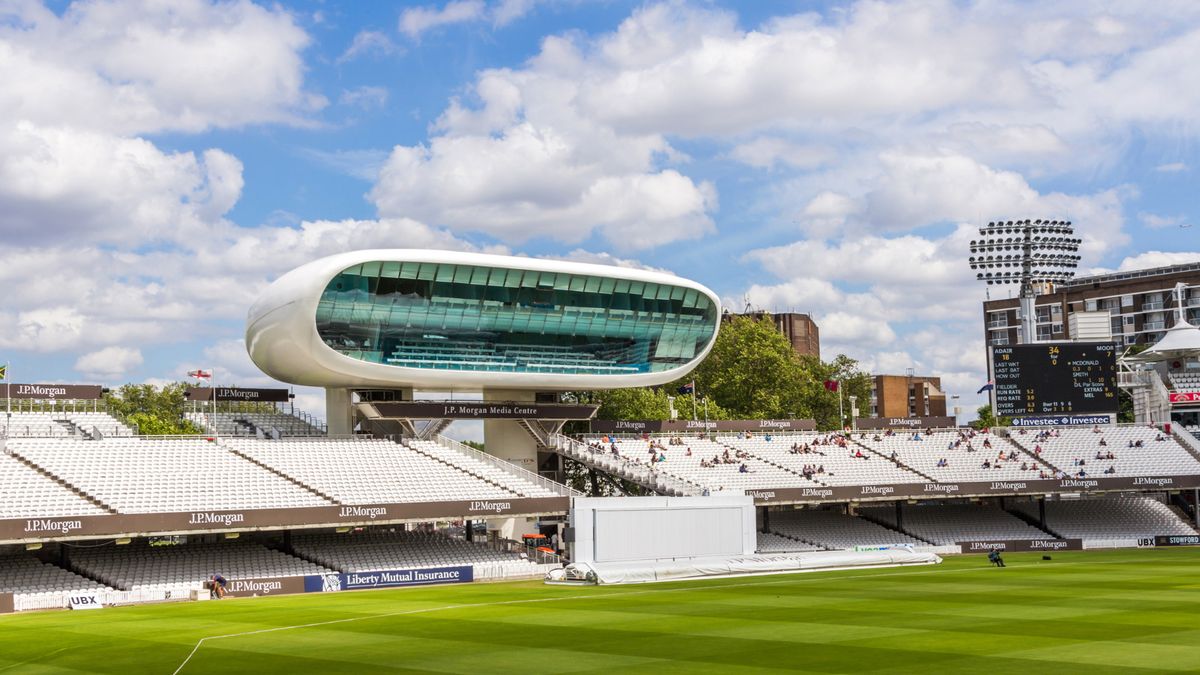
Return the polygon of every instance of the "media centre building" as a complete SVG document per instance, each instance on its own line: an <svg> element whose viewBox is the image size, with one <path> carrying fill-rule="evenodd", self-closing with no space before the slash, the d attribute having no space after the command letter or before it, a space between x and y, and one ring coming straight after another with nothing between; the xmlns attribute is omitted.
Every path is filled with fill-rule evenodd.
<svg viewBox="0 0 1200 675"><path fill-rule="evenodd" d="M482 395L483 401L509 404L558 402L558 392L662 385L685 376L708 354L714 343L722 314L718 297L701 284L666 273L614 266L439 250L357 250L320 259L286 273L270 285L249 311L245 340L251 360L270 377L296 385L325 387L329 434L346 434L420 397L420 391ZM537 460L538 435L529 421L509 418L484 421L489 452L532 469ZM515 406L515 411L538 408L543 419L554 419L547 406Z"/></svg>

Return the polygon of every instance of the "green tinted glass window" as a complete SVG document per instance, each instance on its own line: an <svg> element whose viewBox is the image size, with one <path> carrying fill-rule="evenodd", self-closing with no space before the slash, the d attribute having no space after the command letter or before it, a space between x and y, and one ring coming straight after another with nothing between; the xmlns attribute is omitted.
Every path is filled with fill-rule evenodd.
<svg viewBox="0 0 1200 675"><path fill-rule="evenodd" d="M717 323L716 307L705 294L680 286L562 273L445 264L381 261L350 267L330 281L317 306L317 329L327 346L352 358L399 367L512 372L614 375L669 370L692 361L712 339Z"/></svg>

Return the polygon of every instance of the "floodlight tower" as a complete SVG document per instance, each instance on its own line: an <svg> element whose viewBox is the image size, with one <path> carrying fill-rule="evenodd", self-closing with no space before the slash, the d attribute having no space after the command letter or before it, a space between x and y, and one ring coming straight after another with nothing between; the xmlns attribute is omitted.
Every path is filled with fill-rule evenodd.
<svg viewBox="0 0 1200 675"><path fill-rule="evenodd" d="M989 222L987 226L980 228L981 239L970 241L970 269L997 270L977 273L976 278L989 284L1020 284L1020 305L1021 343L1036 343L1035 284L1065 282L1073 277L1080 258L1077 252L1082 240L1075 237L1071 221L1027 220Z"/></svg>

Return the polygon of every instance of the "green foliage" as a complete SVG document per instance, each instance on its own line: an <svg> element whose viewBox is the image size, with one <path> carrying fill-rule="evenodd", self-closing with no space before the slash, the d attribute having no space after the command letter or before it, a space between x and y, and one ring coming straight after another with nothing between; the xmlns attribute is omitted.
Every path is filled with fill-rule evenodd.
<svg viewBox="0 0 1200 675"><path fill-rule="evenodd" d="M669 420L669 404L666 392L662 389L639 388L619 389L596 392L595 399L601 406L596 416L600 419L613 420L628 419L651 420Z"/></svg>
<svg viewBox="0 0 1200 675"><path fill-rule="evenodd" d="M969 423L970 426L976 429L988 428L1000 426L1010 426L1012 422L1011 417L1004 417L996 418L990 404L985 404L977 408L977 419Z"/></svg>
<svg viewBox="0 0 1200 675"><path fill-rule="evenodd" d="M115 391L104 394L108 411L129 424L135 425L140 434L153 435L201 434L202 430L183 418L186 402L183 395L187 385L183 383L172 383L159 388L153 385L126 384Z"/></svg>
<svg viewBox="0 0 1200 675"><path fill-rule="evenodd" d="M670 413L669 397L673 397L678 417L704 419L707 400L707 419L780 419L813 418L821 429L837 429L849 422L851 411L849 396L857 396L859 408L869 414L871 376L860 370L856 361L841 354L831 362L795 354L788 340L776 329L770 315L760 319L738 315L722 326L715 345L707 358L687 377L660 388L651 388L572 392L564 398L574 402L600 404L598 419L667 420ZM839 393L826 390L825 380L841 381L843 420L839 421ZM679 388L695 380L696 394L677 394ZM569 425L567 433L583 431L583 425Z"/></svg>

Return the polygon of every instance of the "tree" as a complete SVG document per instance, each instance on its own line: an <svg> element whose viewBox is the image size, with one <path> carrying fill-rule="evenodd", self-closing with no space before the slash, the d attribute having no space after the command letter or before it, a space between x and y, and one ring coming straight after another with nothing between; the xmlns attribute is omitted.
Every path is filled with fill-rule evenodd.
<svg viewBox="0 0 1200 675"><path fill-rule="evenodd" d="M594 402L599 403L600 408L597 414L597 419L614 420L668 420L670 408L666 393L662 389L644 388L630 388L628 389L617 389L595 392Z"/></svg>
<svg viewBox="0 0 1200 675"><path fill-rule="evenodd" d="M1011 426L1011 418L1007 417L996 418L993 413L993 410L990 404L985 404L976 409L978 418L969 425L976 429L989 428L999 426Z"/></svg>
<svg viewBox="0 0 1200 675"><path fill-rule="evenodd" d="M183 418L186 400L183 395L188 385L182 383L172 383L159 388L152 385L126 384L115 391L106 393L104 398L108 411L128 424L135 425L140 434L158 435L201 434L202 430Z"/></svg>

